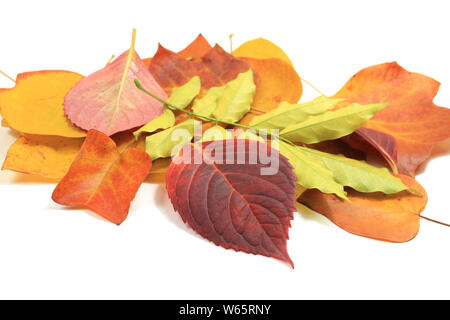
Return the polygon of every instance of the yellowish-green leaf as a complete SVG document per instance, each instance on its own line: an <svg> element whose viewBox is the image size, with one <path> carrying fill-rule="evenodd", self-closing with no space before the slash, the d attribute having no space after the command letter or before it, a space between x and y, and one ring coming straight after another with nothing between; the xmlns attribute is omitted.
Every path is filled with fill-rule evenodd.
<svg viewBox="0 0 450 320"><path fill-rule="evenodd" d="M268 143L263 138L256 134L256 132L252 130L248 130L244 131L237 136L237 139L246 139L258 141L264 143Z"/></svg>
<svg viewBox="0 0 450 320"><path fill-rule="evenodd" d="M222 140L231 139L233 136L231 132L220 126L214 126L205 131L202 136L202 141L209 141Z"/></svg>
<svg viewBox="0 0 450 320"><path fill-rule="evenodd" d="M200 76L195 76L190 79L187 83L179 87L173 88L170 96L167 102L172 105L176 106L183 109L187 107L200 92L201 86Z"/></svg>
<svg viewBox="0 0 450 320"><path fill-rule="evenodd" d="M267 113L260 116L255 116L250 123L251 126L255 128L266 129L283 129L289 126L306 120L311 116L319 115L329 110L333 109L340 100L338 99L331 99L327 97L319 97L311 101L300 104L291 104L287 102L281 102L277 108Z"/></svg>
<svg viewBox="0 0 450 320"><path fill-rule="evenodd" d="M133 133L136 139L136 141L143 132L150 133L154 132L159 129L166 129L172 127L175 123L175 117L174 113L170 110L166 108L165 108L162 114L148 123L144 126L138 130L134 132Z"/></svg>
<svg viewBox="0 0 450 320"><path fill-rule="evenodd" d="M315 188L325 193L335 194L343 199L347 199L343 185L336 182L332 172L314 157L311 156L297 147L298 146L293 146L282 141L279 141L278 149L283 156L287 157L292 166L297 177L297 183L308 189Z"/></svg>
<svg viewBox="0 0 450 320"><path fill-rule="evenodd" d="M178 153L180 148L191 141L194 133L194 129L197 121L193 119L189 119L177 125L159 132L155 134L151 135L146 138L146 151L152 158L153 161L159 158L166 158Z"/></svg>
<svg viewBox="0 0 450 320"><path fill-rule="evenodd" d="M220 87L214 87L208 90L204 97L199 99L195 99L194 103L192 107L193 112L201 116L210 117L216 108L218 99L223 95L225 89L225 85Z"/></svg>
<svg viewBox="0 0 450 320"><path fill-rule="evenodd" d="M355 103L335 111L330 111L316 116L312 116L302 122L288 126L280 132L280 136L295 142L300 142L310 144L317 143L326 140L333 140L350 134L359 128L375 114L379 111L386 107L389 103L362 105Z"/></svg>
<svg viewBox="0 0 450 320"><path fill-rule="evenodd" d="M401 179L394 176L385 168L379 168L372 166L365 162L356 160L340 155L335 155L304 147L296 147L302 152L311 156L324 164L333 174L335 181L345 186L349 186L358 191L363 192L382 192L386 194L393 194L408 189Z"/></svg>
<svg viewBox="0 0 450 320"><path fill-rule="evenodd" d="M255 92L256 88L253 77L253 72L250 68L248 71L239 74L237 78L227 83L222 95L217 101L216 109L213 112L213 116L217 119L232 122L237 122L250 110Z"/></svg>

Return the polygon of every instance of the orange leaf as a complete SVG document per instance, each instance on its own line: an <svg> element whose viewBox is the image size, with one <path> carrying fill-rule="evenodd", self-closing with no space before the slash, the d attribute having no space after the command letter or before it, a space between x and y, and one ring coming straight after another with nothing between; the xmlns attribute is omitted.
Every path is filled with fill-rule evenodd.
<svg viewBox="0 0 450 320"><path fill-rule="evenodd" d="M413 194L407 190L400 193L391 195L385 195L381 193L360 193L349 188L347 196L351 202L345 201L334 195L325 194L315 189L308 190L300 196L299 201L305 204L309 207L325 216L338 226L347 231L354 234L378 240L393 242L405 242L410 240L415 237L419 229L420 212L424 209L427 201L426 191L417 181L405 175L398 175L408 187L413 188L420 192L421 196Z"/></svg>
<svg viewBox="0 0 450 320"><path fill-rule="evenodd" d="M91 129L77 157L71 166L68 173L57 186L53 193L52 198L55 202L64 205L87 207L115 224L123 223L128 214L130 204L141 184L147 176L151 168L152 162L150 156L143 151L135 148L126 149L122 154L119 153L113 140L101 132Z"/></svg>
<svg viewBox="0 0 450 320"><path fill-rule="evenodd" d="M9 127L22 133L46 135L53 135L65 137L82 137L86 136L86 132L73 125L67 118L64 113L63 104L64 98L68 91L78 82L84 77L74 72L55 70L57 71L42 71L21 73L17 76L15 88L7 89L0 89L0 111L3 119Z"/></svg>
<svg viewBox="0 0 450 320"><path fill-rule="evenodd" d="M26 135L20 136L9 149L1 170L9 170L29 174L38 175L45 178L59 180L63 178L67 173L73 161L77 155L84 141L84 138L69 138L53 136L31 135ZM136 144L135 138L131 132L123 132L112 136L113 139L117 145L118 151L121 152L127 148ZM144 150L144 147L139 148ZM145 138L143 137L139 142Z"/></svg>
<svg viewBox="0 0 450 320"><path fill-rule="evenodd" d="M1 170L10 170L23 173L38 175L45 178L54 179L61 179L67 172L71 164L78 153L83 143L84 139L76 138L69 138L54 136L25 135L18 138L8 151L7 155Z"/></svg>
<svg viewBox="0 0 450 320"><path fill-rule="evenodd" d="M277 58L287 63L292 66L292 62L286 53L279 47L270 41L263 38L259 38L253 40L247 41L232 52L233 56L239 57L243 57L259 59Z"/></svg>
<svg viewBox="0 0 450 320"><path fill-rule="evenodd" d="M188 59L193 58L190 60L195 61L199 59L212 49L212 48L208 41L204 38L202 34L199 34L195 40L184 49L177 53L183 58Z"/></svg>
<svg viewBox="0 0 450 320"><path fill-rule="evenodd" d="M291 103L297 103L302 95L302 85L301 80L293 67L284 61L275 58L265 59L241 58L249 64L254 72L255 76L256 91L253 104L254 108L260 111L267 112L277 107L281 101L285 101ZM241 124L248 125L255 114L249 112L240 122Z"/></svg>
<svg viewBox="0 0 450 320"><path fill-rule="evenodd" d="M417 169L430 155L434 145L450 137L450 109L436 106L433 102L433 98L437 94L440 83L424 75L407 71L394 62L377 65L362 70L352 77L333 98L345 98L349 102L357 102L363 104L386 102L392 102L389 106L375 115L364 127L392 135L397 143L397 161L399 172L414 176Z"/></svg>

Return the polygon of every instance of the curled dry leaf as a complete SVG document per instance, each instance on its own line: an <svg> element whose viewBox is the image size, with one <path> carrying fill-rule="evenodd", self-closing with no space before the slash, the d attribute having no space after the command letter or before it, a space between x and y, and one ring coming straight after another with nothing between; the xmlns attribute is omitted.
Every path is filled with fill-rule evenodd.
<svg viewBox="0 0 450 320"><path fill-rule="evenodd" d="M22 133L44 135L52 135L72 138L86 136L86 132L73 125L67 118L64 113L63 104L65 96L72 87L84 77L79 74L69 71L53 70L41 71L21 73L17 76L15 88L7 89L0 89L0 112L3 118L9 127Z"/></svg>
<svg viewBox="0 0 450 320"><path fill-rule="evenodd" d="M87 207L108 220L116 224L122 223L128 215L130 204L141 184L147 176L152 166L151 158L142 150L130 147L120 154L113 140L101 132L91 129L77 157L72 164L66 176L62 179L53 192L52 199L56 202L63 205Z"/></svg>
<svg viewBox="0 0 450 320"><path fill-rule="evenodd" d="M95 129L104 133L109 136L115 133L142 126L160 115L163 107L161 103L136 88L134 80L138 79L144 86L162 99L168 98L146 67L134 49L135 34L134 32L131 48L105 67L78 82L65 97L64 104L66 115L74 124L86 130Z"/></svg>
<svg viewBox="0 0 450 320"><path fill-rule="evenodd" d="M374 154L379 153L387 163L393 172L396 173L398 172L397 165L397 143L394 137L386 133L379 131L367 128L362 127L350 135L342 138L345 142L349 144L352 148L363 151L368 154Z"/></svg>
<svg viewBox="0 0 450 320"><path fill-rule="evenodd" d="M425 207L427 200L426 192L422 186L412 178L405 175L399 175L405 185L418 191L421 195L414 194L408 191L404 191L400 193L391 195L385 195L381 193L360 193L349 189L347 193L350 202L344 201L333 195L325 194L315 189L307 190L300 196L299 201L314 210L325 216L337 225L343 229L354 234L378 240L393 242L405 242L414 238L418 232L420 223L420 213Z"/></svg>
<svg viewBox="0 0 450 320"><path fill-rule="evenodd" d="M287 159L265 144L252 140L231 139L185 145L169 167L166 185L169 197L175 209L186 223L203 237L225 248L272 257L293 264L287 253L286 246L288 232L295 208L295 176ZM269 166L262 163L258 149L264 149L266 154L279 157L279 171L272 175L264 175L260 172ZM233 164L220 164L220 159L233 159ZM242 164L237 164L238 153L242 158ZM251 157L257 161L251 162ZM200 161L193 161L200 158Z"/></svg>
<svg viewBox="0 0 450 320"><path fill-rule="evenodd" d="M390 102L389 106L377 114L366 123L365 127L391 135L395 138L397 145L397 163L399 172L414 176L417 169L430 155L434 145L450 137L450 109L436 106L433 102L433 98L437 94L440 83L426 76L416 73L409 72L394 62L377 65L362 70L355 74L334 97L343 98L350 102L357 102L362 104L373 103ZM381 144L377 149L391 150L388 139L377 141Z"/></svg>

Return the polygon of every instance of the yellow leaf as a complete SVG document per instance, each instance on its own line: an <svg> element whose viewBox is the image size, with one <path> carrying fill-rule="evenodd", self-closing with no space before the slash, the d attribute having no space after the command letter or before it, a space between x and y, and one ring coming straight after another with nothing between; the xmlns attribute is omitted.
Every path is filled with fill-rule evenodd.
<svg viewBox="0 0 450 320"><path fill-rule="evenodd" d="M246 57L260 59L277 58L291 65L293 64L285 52L279 47L270 41L263 38L260 38L248 41L243 44L231 53L236 57Z"/></svg>
<svg viewBox="0 0 450 320"><path fill-rule="evenodd" d="M39 71L19 74L16 80L16 86L10 89L0 89L0 111L3 118L7 123L9 127L20 132L28 134L51 135L73 138L86 136L86 132L73 125L67 118L64 113L63 103L66 93L84 76L68 71Z"/></svg>

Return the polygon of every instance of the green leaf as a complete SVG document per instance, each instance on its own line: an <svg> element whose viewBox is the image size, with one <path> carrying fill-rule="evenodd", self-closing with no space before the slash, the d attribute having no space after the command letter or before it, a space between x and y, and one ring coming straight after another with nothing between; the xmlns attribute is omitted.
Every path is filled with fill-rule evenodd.
<svg viewBox="0 0 450 320"><path fill-rule="evenodd" d="M173 126L175 123L175 117L174 113L170 110L166 108L165 107L162 114L148 123L144 126L138 130L134 132L133 133L136 139L136 141L143 132L150 133L151 133L159 129L166 129Z"/></svg>
<svg viewBox="0 0 450 320"><path fill-rule="evenodd" d="M151 156L153 160L160 158L166 158L178 153L179 149L184 145L191 141L194 133L194 129L197 121L193 119L189 119L177 125L159 132L150 136L146 137L146 152Z"/></svg>
<svg viewBox="0 0 450 320"><path fill-rule="evenodd" d="M385 168L379 168L372 166L365 162L356 160L340 155L335 155L304 147L298 147L300 150L321 162L332 172L335 180L342 185L351 187L356 190L362 192L382 192L386 194L393 194L408 189L401 179L394 176Z"/></svg>
<svg viewBox="0 0 450 320"><path fill-rule="evenodd" d="M202 136L202 141L211 141L220 140L231 139L232 137L232 133L224 128L220 126L214 126L205 131Z"/></svg>
<svg viewBox="0 0 450 320"><path fill-rule="evenodd" d="M217 101L217 105L212 115L217 119L232 122L237 122L249 111L253 102L253 98L256 88L253 78L253 72L250 68L247 72L240 73L237 78L227 83L221 97Z"/></svg>
<svg viewBox="0 0 450 320"><path fill-rule="evenodd" d="M267 144L267 141L258 135L252 130L247 130L245 131L244 131L237 136L237 139L245 139L258 141L263 143Z"/></svg>
<svg viewBox="0 0 450 320"><path fill-rule="evenodd" d="M193 112L201 116L210 117L216 108L218 99L223 95L225 89L225 85L220 87L214 87L208 90L204 97L195 100L192 108Z"/></svg>
<svg viewBox="0 0 450 320"><path fill-rule="evenodd" d="M186 108L199 93L201 88L201 82L199 76L195 76L190 79L187 83L179 87L173 88L170 96L166 103L168 103L183 109Z"/></svg>
<svg viewBox="0 0 450 320"><path fill-rule="evenodd" d="M280 132L280 136L295 142L300 142L310 144L317 143L326 140L333 140L347 135L353 132L359 128L372 117L376 113L386 107L389 103L361 105L356 102L346 107L335 111L327 112L317 116L313 116L304 121L287 127Z"/></svg>
<svg viewBox="0 0 450 320"><path fill-rule="evenodd" d="M318 97L312 101L300 104L291 104L287 102L281 102L277 108L267 113L260 116L255 116L250 123L251 126L258 129L283 129L291 125L307 120L310 116L319 115L329 110L334 108L341 99L331 99L327 97Z"/></svg>
<svg viewBox="0 0 450 320"><path fill-rule="evenodd" d="M333 173L319 161L317 161L316 157L312 157L297 147L286 143L282 141L279 141L278 149L281 154L287 157L292 166L297 177L297 183L308 189L315 188L325 193L335 194L343 199L347 199L343 186L335 181ZM275 147L272 143L272 147Z"/></svg>

